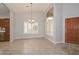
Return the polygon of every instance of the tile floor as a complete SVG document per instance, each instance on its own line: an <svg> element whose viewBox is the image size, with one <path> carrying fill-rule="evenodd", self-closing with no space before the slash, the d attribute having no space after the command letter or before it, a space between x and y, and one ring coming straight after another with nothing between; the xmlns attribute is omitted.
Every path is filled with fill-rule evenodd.
<svg viewBox="0 0 79 59"><path fill-rule="evenodd" d="M62 44L64 43L58 44L54 44L52 43L48 40L44 38L35 38L33 39L21 39L15 40L12 42L0 42L0 55L73 55L71 54L75 55L79 54L79 45L71 44Z"/></svg>

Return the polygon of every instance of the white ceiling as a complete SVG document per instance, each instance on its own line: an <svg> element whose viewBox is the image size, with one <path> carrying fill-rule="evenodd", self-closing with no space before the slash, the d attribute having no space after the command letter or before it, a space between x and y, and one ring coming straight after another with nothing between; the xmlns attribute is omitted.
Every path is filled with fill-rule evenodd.
<svg viewBox="0 0 79 59"><path fill-rule="evenodd" d="M16 12L29 12L31 10L30 3L6 3L5 5L11 10L15 11ZM32 6L32 11L35 12L43 12L47 11L47 10L50 6L51 5L53 4L45 3L33 3ZM29 7L26 7L27 6Z"/></svg>

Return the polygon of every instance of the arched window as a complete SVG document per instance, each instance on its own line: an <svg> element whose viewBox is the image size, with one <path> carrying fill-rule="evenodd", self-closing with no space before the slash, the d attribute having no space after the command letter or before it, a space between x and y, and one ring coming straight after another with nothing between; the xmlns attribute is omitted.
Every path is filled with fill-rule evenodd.
<svg viewBox="0 0 79 59"><path fill-rule="evenodd" d="M24 24L24 34L31 33L29 34L34 33L38 33L38 22L34 20L27 20L29 21L25 21Z"/></svg>

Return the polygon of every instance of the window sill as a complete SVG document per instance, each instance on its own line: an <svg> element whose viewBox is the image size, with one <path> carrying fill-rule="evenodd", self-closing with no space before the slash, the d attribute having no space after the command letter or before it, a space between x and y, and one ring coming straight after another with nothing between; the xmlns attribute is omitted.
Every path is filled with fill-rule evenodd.
<svg viewBox="0 0 79 59"><path fill-rule="evenodd" d="M23 33L26 34L39 34L37 33Z"/></svg>

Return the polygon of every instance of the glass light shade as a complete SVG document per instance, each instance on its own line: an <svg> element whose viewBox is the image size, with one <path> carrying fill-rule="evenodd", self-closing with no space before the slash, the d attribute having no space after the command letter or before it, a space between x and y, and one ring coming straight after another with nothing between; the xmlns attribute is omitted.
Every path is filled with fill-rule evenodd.
<svg viewBox="0 0 79 59"><path fill-rule="evenodd" d="M30 22L31 22L31 20L27 20Z"/></svg>
<svg viewBox="0 0 79 59"><path fill-rule="evenodd" d="M35 20L32 20L32 22L35 22Z"/></svg>
<svg viewBox="0 0 79 59"><path fill-rule="evenodd" d="M54 18L52 17L47 17L48 20L52 20Z"/></svg>

